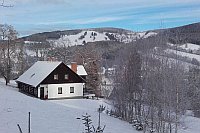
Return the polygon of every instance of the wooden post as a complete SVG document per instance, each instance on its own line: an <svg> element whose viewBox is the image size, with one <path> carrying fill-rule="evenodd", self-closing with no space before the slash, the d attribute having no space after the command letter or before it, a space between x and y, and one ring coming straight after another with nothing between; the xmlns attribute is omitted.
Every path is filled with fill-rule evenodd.
<svg viewBox="0 0 200 133"><path fill-rule="evenodd" d="M19 124L17 124L18 128L20 132L21 133L23 133Z"/></svg>
<svg viewBox="0 0 200 133"><path fill-rule="evenodd" d="M28 126L28 133L30 133L30 113L29 111L29 115Z"/></svg>
<svg viewBox="0 0 200 133"><path fill-rule="evenodd" d="M99 119L98 124L98 128L100 128L100 107L99 109Z"/></svg>

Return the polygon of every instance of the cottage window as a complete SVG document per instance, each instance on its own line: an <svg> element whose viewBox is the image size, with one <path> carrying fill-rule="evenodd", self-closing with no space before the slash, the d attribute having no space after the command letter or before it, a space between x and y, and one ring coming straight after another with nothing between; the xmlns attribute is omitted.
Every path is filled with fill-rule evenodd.
<svg viewBox="0 0 200 133"><path fill-rule="evenodd" d="M58 80L58 74L57 74L55 75L54 76L54 80Z"/></svg>
<svg viewBox="0 0 200 133"><path fill-rule="evenodd" d="M62 87L58 87L58 94L62 94Z"/></svg>
<svg viewBox="0 0 200 133"><path fill-rule="evenodd" d="M22 83L21 87L23 91L24 89L24 85Z"/></svg>
<svg viewBox="0 0 200 133"><path fill-rule="evenodd" d="M66 73L64 78L67 80L69 79L69 75L67 74Z"/></svg>
<svg viewBox="0 0 200 133"><path fill-rule="evenodd" d="M34 95L37 96L38 94L37 89L36 88L32 88L34 89Z"/></svg>
<svg viewBox="0 0 200 133"><path fill-rule="evenodd" d="M70 93L74 93L74 87L70 87Z"/></svg>

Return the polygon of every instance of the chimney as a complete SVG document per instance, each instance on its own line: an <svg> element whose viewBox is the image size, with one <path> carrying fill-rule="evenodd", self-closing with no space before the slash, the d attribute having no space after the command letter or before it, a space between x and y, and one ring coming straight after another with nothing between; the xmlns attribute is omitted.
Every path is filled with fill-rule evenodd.
<svg viewBox="0 0 200 133"><path fill-rule="evenodd" d="M77 63L75 62L71 62L71 68L76 74L77 72Z"/></svg>
<svg viewBox="0 0 200 133"><path fill-rule="evenodd" d="M56 61L56 58L54 57L49 57L48 56L47 61L53 62L51 61Z"/></svg>

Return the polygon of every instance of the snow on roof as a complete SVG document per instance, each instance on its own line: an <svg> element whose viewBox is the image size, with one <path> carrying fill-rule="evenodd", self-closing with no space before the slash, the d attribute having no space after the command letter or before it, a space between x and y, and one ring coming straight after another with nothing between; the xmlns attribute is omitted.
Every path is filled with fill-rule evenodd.
<svg viewBox="0 0 200 133"><path fill-rule="evenodd" d="M31 85L35 87L41 83L39 82L42 82L54 69L62 63L63 62L57 62L53 61L55 62L49 61L38 61L32 66L17 79L17 81L25 83ZM77 74L81 76L86 76L87 74L83 66L81 65L77 65ZM71 68L71 65L68 65L69 68Z"/></svg>
<svg viewBox="0 0 200 133"><path fill-rule="evenodd" d="M77 74L81 76L86 76L87 75L87 71L86 73L85 69L83 65L77 65ZM70 68L71 68L71 65L66 65Z"/></svg>
<svg viewBox="0 0 200 133"><path fill-rule="evenodd" d="M59 62L43 61L38 61L32 66L17 79L17 81L25 83L31 85L35 87L49 75L54 69L62 63L63 62Z"/></svg>

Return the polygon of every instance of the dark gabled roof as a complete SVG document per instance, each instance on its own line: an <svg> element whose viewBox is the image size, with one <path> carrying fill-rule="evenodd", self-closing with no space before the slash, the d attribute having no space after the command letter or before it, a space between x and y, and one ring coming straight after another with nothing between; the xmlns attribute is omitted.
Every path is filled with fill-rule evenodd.
<svg viewBox="0 0 200 133"><path fill-rule="evenodd" d="M62 64L62 62L52 61L38 61L25 72L15 81L20 82L31 85L32 86L37 87L47 76L61 64ZM77 73L78 76L82 79L79 74ZM82 70L81 71L83 71L84 68L81 67ZM68 67L67 65L64 66Z"/></svg>

